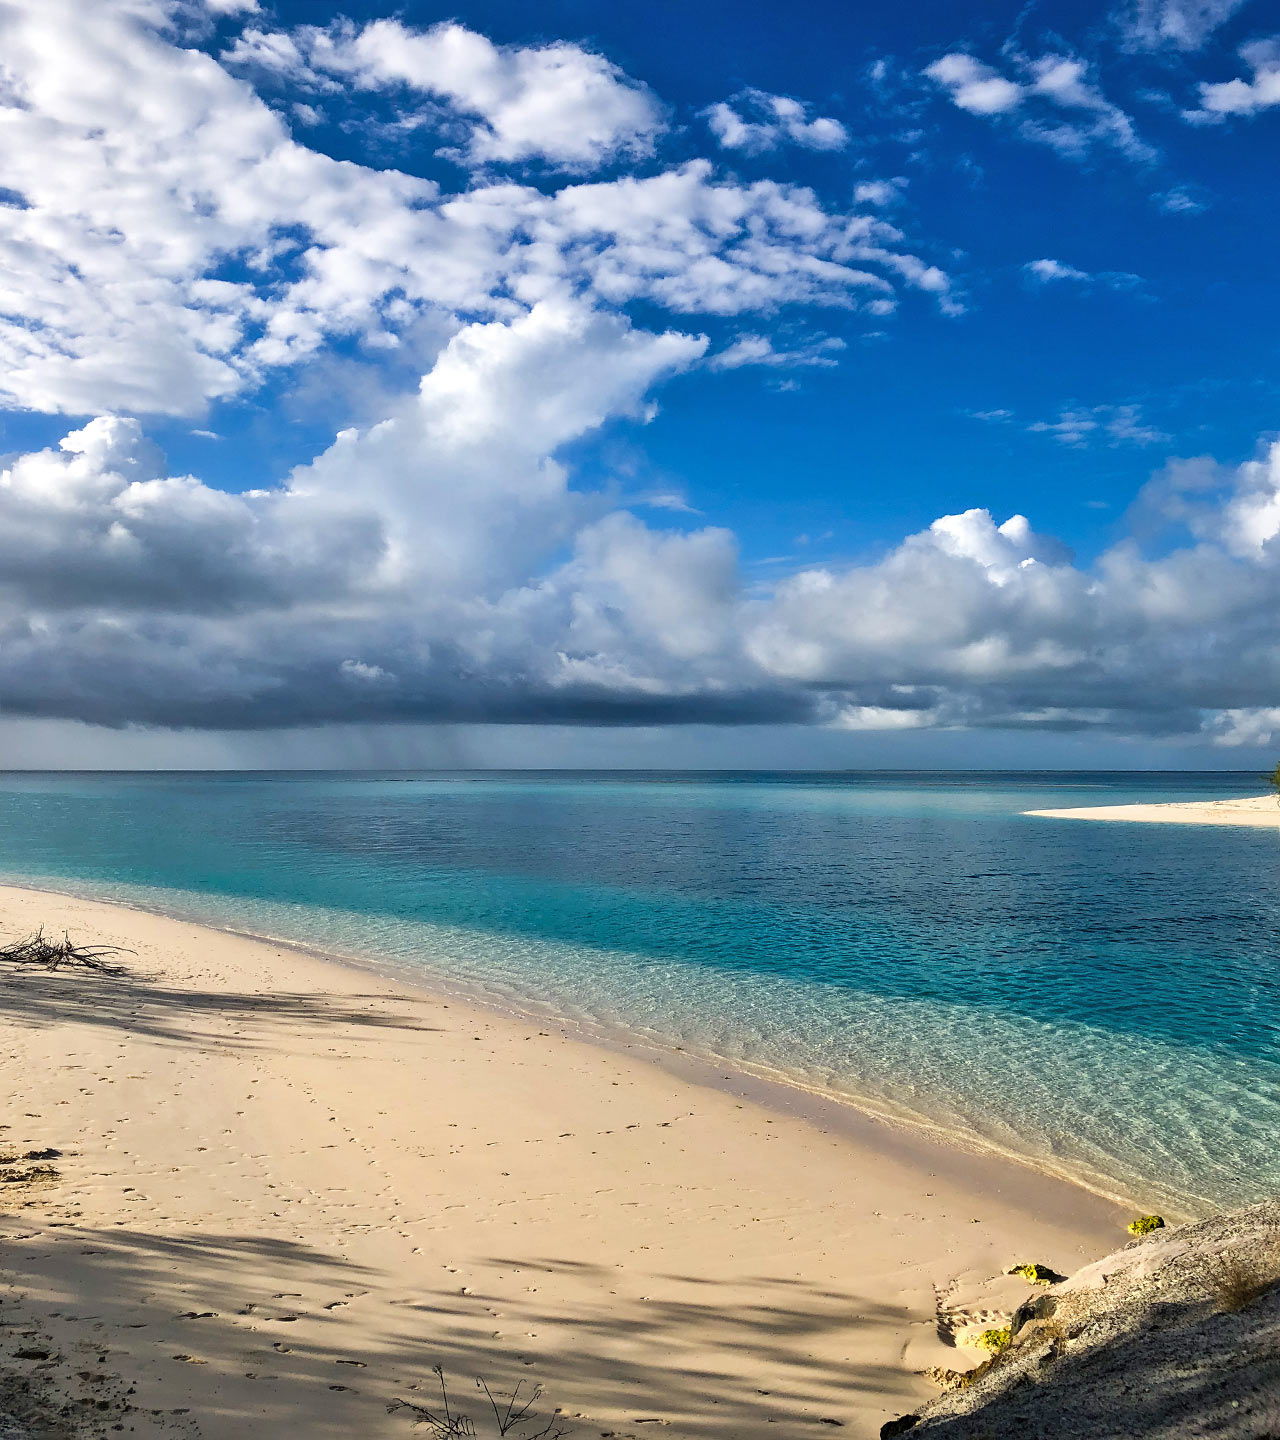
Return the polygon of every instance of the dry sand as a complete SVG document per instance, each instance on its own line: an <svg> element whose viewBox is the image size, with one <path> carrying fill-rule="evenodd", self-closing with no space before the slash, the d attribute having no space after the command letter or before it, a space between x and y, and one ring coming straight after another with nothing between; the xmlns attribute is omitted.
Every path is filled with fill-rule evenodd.
<svg viewBox="0 0 1280 1440"><path fill-rule="evenodd" d="M1154 804L1140 804L1027 811L1027 815L1052 818L1131 822L1223 825L1280 828L1280 808L1274 795L1238 799Z"/></svg>
<svg viewBox="0 0 1280 1440"><path fill-rule="evenodd" d="M1023 1166L720 1071L706 1085L655 1064L647 1052L590 1045L548 1023L498 1014L290 949L120 907L0 887L0 934L44 926L137 950L124 979L65 971L0 973L0 1076L6 1100L0 1151L56 1149L58 1178L0 1187L0 1373L18 1371L91 1412L95 1396L117 1431L225 1437L373 1437L419 1435L394 1399L430 1400L438 1363L469 1403L477 1375L499 1388L541 1382L544 1412L560 1407L576 1435L794 1440L839 1425L860 1438L937 1392L917 1373L931 1364L957 1369L980 1357L945 1341L1007 1315L1029 1289L1004 1271L1028 1259L1068 1272L1121 1242L1129 1211Z"/></svg>

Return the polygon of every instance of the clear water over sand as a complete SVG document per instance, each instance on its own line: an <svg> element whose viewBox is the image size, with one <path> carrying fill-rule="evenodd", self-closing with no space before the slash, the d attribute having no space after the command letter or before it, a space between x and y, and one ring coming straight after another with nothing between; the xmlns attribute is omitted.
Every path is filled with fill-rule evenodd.
<svg viewBox="0 0 1280 1440"><path fill-rule="evenodd" d="M0 775L0 871L5 877L119 899L391 964L565 1016L641 1030L671 1044L744 1062L967 1132L1133 1197L1200 1209L1277 1192L1280 1176L1280 832L1107 824L1027 818L1024 809L1258 794L1255 775L1038 774L663 775L487 774Z"/></svg>

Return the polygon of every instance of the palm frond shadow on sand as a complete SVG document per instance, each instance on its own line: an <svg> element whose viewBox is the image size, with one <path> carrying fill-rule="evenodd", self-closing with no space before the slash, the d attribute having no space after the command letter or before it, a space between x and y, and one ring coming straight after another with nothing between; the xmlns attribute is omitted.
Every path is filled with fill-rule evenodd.
<svg viewBox="0 0 1280 1440"><path fill-rule="evenodd" d="M298 1241L188 1230L162 1235L123 1228L74 1227L20 1244L0 1242L0 1269L46 1312L86 1321L86 1335L112 1335L112 1362L126 1379L178 1370L193 1414L209 1421L233 1417L251 1379L255 1434L286 1434L295 1416L324 1397L307 1433L316 1440L413 1434L414 1405L437 1411L439 1366L483 1438L487 1405L474 1403L473 1379L480 1376L497 1399L543 1386L531 1434L513 1428L507 1440L530 1440L552 1420L574 1435L631 1434L630 1426L646 1424L684 1436L726 1440L766 1430L787 1440L838 1420L842 1402L873 1397L908 1408L907 1378L899 1366L817 1362L812 1353L818 1338L900 1325L902 1313L860 1297L769 1276L742 1277L761 1297L753 1306L730 1305L714 1288L699 1303L620 1301L604 1288L612 1273L601 1268L598 1289L571 1307L514 1306L510 1293L476 1294L464 1305L455 1289L400 1296L386 1290L390 1277ZM502 1302L507 1330L536 1331L543 1339L535 1355L484 1340L462 1322L486 1302ZM623 1411L630 1418L599 1426L584 1417ZM184 1339L179 1353L172 1338L175 1320ZM525 1259L525 1266L554 1265L556 1260ZM814 1412L816 1393L829 1408Z"/></svg>

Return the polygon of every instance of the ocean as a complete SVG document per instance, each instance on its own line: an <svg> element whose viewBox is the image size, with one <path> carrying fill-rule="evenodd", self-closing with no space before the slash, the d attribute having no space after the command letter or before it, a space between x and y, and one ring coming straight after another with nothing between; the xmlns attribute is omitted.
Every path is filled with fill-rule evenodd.
<svg viewBox="0 0 1280 1440"><path fill-rule="evenodd" d="M1086 823L1023 816L1025 809L1260 794L1257 775L1212 773L563 773L254 773L0 774L0 876L284 939L604 1033L630 1032L970 1138L1140 1203L1200 1212L1280 1192L1280 830Z"/></svg>

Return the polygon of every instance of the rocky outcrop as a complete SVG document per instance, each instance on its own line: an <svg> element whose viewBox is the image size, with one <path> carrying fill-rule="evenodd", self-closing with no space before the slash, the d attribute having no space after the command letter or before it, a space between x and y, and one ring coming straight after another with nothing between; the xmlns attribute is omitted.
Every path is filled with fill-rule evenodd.
<svg viewBox="0 0 1280 1440"><path fill-rule="evenodd" d="M1271 1201L1178 1228L1159 1228L1029 1300L1013 1318L1011 1340L967 1382L926 1406L914 1423L898 1422L912 1440L1162 1440L1206 1435L1234 1440L1280 1440L1280 1201Z"/></svg>

